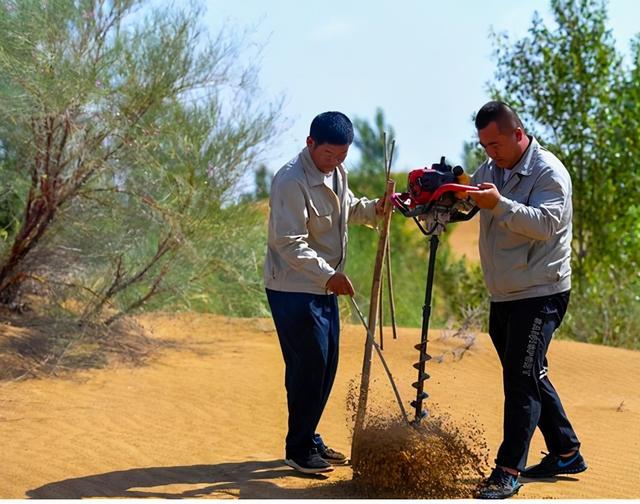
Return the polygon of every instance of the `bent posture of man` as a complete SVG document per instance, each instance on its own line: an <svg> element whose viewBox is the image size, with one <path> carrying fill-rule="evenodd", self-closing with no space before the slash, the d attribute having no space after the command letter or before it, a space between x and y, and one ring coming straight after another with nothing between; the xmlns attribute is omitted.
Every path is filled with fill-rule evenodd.
<svg viewBox="0 0 640 504"><path fill-rule="evenodd" d="M480 208L480 257L486 285L491 295L489 333L503 368L504 406L503 440L495 460L496 466L480 491L479 498L507 498L517 493L521 485L518 481L519 472L527 478L543 478L583 472L587 467L579 451L580 444L548 375L547 350L554 332L559 327L568 306L571 283L570 267L572 224L571 179L561 161L526 133L518 115L505 103L493 101L482 106L475 119L479 139L489 158L474 174L473 180L482 190L468 193ZM524 470L530 443L536 426L541 430L549 452L538 465Z"/></svg>
<svg viewBox="0 0 640 504"><path fill-rule="evenodd" d="M345 464L346 456L327 447L316 430L331 390L337 369L339 340L339 315L337 295L354 295L354 289L350 280L343 272L346 260L347 224L358 223L375 225L376 215L383 212L383 200L356 199L348 188L347 174L342 164L353 140L353 126L348 117L339 112L326 112L315 117L311 124L306 148L276 173L271 186L268 247L264 270L266 292L285 362L285 382L289 415L285 463L302 473L318 473L332 471L332 464Z"/></svg>

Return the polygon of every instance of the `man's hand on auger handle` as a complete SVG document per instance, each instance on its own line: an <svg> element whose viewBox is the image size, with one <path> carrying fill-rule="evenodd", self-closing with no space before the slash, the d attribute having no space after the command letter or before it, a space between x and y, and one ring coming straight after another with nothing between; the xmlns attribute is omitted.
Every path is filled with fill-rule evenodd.
<svg viewBox="0 0 640 504"><path fill-rule="evenodd" d="M500 199L500 194L496 186L491 183L484 182L477 186L481 189L477 191L469 191L468 193L478 207L482 209L493 209L497 204Z"/></svg>

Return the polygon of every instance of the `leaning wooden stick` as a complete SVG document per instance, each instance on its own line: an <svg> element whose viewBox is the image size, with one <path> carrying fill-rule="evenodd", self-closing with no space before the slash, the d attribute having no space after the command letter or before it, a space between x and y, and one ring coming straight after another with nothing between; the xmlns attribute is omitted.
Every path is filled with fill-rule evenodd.
<svg viewBox="0 0 640 504"><path fill-rule="evenodd" d="M390 253L390 240L387 240L387 246L385 250L386 268L387 277L389 289L389 296L392 324L393 338L397 340L397 330L395 322L395 305L393 297L391 272ZM391 142L390 154L388 150L386 130L382 136L383 148L384 167L385 177L385 182L390 180L391 167L395 145L395 138ZM384 296L384 276L381 276L381 280L379 306L379 321L380 349L384 350L384 336L383 332L384 322L384 304L383 300Z"/></svg>
<svg viewBox="0 0 640 504"><path fill-rule="evenodd" d="M382 140L383 142L383 154L384 162L385 174L387 181L388 179L388 161L387 142L386 131L384 131Z"/></svg>
<svg viewBox="0 0 640 504"><path fill-rule="evenodd" d="M393 339L397 339L397 329L395 315L395 304L393 292L393 286L391 266L391 258L390 239L387 242L387 250L385 255L387 274L388 295L389 301L390 313L392 328Z"/></svg>
<svg viewBox="0 0 640 504"><path fill-rule="evenodd" d="M381 275L380 295L378 304L379 308L378 316L379 336L380 343L379 344L381 350L384 350L384 315L383 311L384 303L384 275ZM386 131L383 131L382 137L384 170L385 182L389 180L389 162L387 140L387 136ZM388 250L388 246L385 252Z"/></svg>
<svg viewBox="0 0 640 504"><path fill-rule="evenodd" d="M391 143L390 153L386 167L386 177L388 181L390 178L391 168L395 146L395 139L393 139Z"/></svg>
<svg viewBox="0 0 640 504"><path fill-rule="evenodd" d="M379 309L378 312L378 322L380 342L379 345L381 350L384 350L384 344L383 327L384 323L383 314L383 303L384 281L384 275L381 275L380 282L380 296L378 304Z"/></svg>
<svg viewBox="0 0 640 504"><path fill-rule="evenodd" d="M392 328L393 339L397 339L397 328L395 316L395 302L393 292L393 286L391 266L391 249L390 240L387 240L387 247L385 257L386 262L387 280L389 295L389 303ZM385 142L385 160L386 180L390 180L391 176L391 168L395 146L395 139L393 139L391 143L390 153L387 158L386 139Z"/></svg>
<svg viewBox="0 0 640 504"><path fill-rule="evenodd" d="M408 423L409 421L404 405L393 376L379 345L374 340L373 345L376 351L386 373L395 396L403 419ZM368 334L369 330L367 323L354 298L350 297L351 302Z"/></svg>
<svg viewBox="0 0 640 504"><path fill-rule="evenodd" d="M374 266L369 311L367 336L365 343L362 372L352 445L352 461L357 446L359 435L363 430L368 396L372 355L380 293L382 271L392 211L392 205L390 197L395 192L395 181L388 180L386 185L384 210L376 257Z"/></svg>

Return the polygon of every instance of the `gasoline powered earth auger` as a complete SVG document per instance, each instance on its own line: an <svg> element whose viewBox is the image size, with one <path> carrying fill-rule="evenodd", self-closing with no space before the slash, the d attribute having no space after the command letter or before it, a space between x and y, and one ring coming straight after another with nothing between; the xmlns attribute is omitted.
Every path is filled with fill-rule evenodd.
<svg viewBox="0 0 640 504"><path fill-rule="evenodd" d="M395 193L391 198L394 205L405 217L412 217L424 236L430 236L430 249L428 263L428 269L422 318L421 341L415 347L419 352L419 361L413 365L418 371L418 379L412 384L416 391L416 399L410 403L415 410L415 422L419 423L428 413L422 409L422 403L428 396L424 389L424 381L430 378L424 367L431 357L427 352L427 342L436 255L439 242L439 234L445 230L448 223L470 220L480 209L469 203L462 193L480 190L478 187L468 185L470 180L461 166L452 167L445 162L445 157L441 157L440 163L433 164L430 168L413 169L408 175L408 191L403 193Z"/></svg>

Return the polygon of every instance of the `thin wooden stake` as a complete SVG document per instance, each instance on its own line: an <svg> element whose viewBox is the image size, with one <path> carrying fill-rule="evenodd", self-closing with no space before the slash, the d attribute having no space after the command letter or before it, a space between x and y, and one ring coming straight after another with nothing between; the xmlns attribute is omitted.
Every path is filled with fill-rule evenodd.
<svg viewBox="0 0 640 504"><path fill-rule="evenodd" d="M378 310L382 272L392 210L392 205L390 197L395 192L395 181L388 180L386 185L383 221L378 243L376 258L374 266L369 311L367 336L365 344L360 388L356 414L351 455L352 461L360 435L363 429L368 396L370 377L372 354Z"/></svg>
<svg viewBox="0 0 640 504"><path fill-rule="evenodd" d="M388 162L386 176L388 181L390 178L390 174L393 157L395 146L395 139L393 139L391 143L391 146L389 158Z"/></svg>
<svg viewBox="0 0 640 504"><path fill-rule="evenodd" d="M390 306L390 312L392 328L393 339L397 339L397 330L395 314L395 306L393 290L393 286L391 264L391 260L390 239L387 242L387 249L385 257L386 262L387 276L388 294Z"/></svg>
<svg viewBox="0 0 640 504"><path fill-rule="evenodd" d="M387 145L387 141L386 132L387 131L383 132L383 157L384 161L385 177L387 181L389 179L388 174L388 168L389 162L388 158Z"/></svg>
<svg viewBox="0 0 640 504"><path fill-rule="evenodd" d="M380 299L378 305L379 308L378 319L379 335L380 341L379 345L381 350L384 350L384 342L383 327L384 323L383 316L383 303L384 281L384 275L381 275L380 282Z"/></svg>
<svg viewBox="0 0 640 504"><path fill-rule="evenodd" d="M384 351L384 315L383 311L384 301L384 276L382 275L380 280L381 282L380 290L379 309L379 327L380 349ZM386 131L383 131L382 139L383 149L383 157L385 178L385 182L389 180L388 173L388 168L389 160L388 155L387 140L387 136Z"/></svg>
<svg viewBox="0 0 640 504"><path fill-rule="evenodd" d="M393 339L397 339L397 328L395 314L395 304L393 290L393 286L391 264L390 240L387 240L387 247L385 256L386 262L387 282L389 293L389 298L390 312L392 327ZM393 163L393 156L395 148L395 139L392 139L389 158L386 157L386 142L385 145L385 163L387 180L390 180L392 161Z"/></svg>

